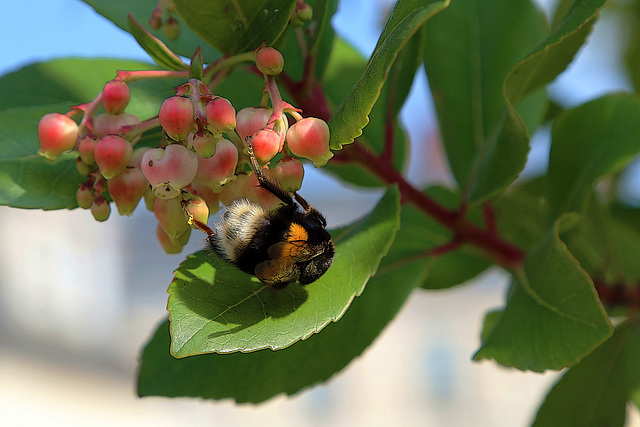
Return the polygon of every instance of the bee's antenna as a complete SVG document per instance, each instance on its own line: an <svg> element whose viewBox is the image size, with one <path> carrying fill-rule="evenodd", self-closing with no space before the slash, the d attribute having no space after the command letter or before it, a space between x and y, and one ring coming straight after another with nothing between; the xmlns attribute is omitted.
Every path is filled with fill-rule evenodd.
<svg viewBox="0 0 640 427"><path fill-rule="evenodd" d="M267 190L286 204L289 205L293 204L292 195L277 184L265 177L258 161L254 154L251 137L247 137L246 139L251 166L261 187ZM294 192L297 201L299 196L298 196ZM309 205L305 202L304 202L307 206Z"/></svg>
<svg viewBox="0 0 640 427"><path fill-rule="evenodd" d="M183 200L181 203L183 211L187 217L187 222L189 225L193 225L201 231L210 236L214 235L214 231L204 223L200 221L187 211L186 207L188 203L187 201Z"/></svg>

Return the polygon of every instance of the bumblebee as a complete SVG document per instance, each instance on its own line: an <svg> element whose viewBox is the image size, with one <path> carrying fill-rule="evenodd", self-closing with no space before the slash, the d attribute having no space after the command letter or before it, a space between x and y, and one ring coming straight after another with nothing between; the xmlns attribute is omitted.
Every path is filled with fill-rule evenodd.
<svg viewBox="0 0 640 427"><path fill-rule="evenodd" d="M267 210L262 206L245 199L238 199L231 203L218 222L211 228L194 218L189 219L196 227L207 234L207 243L211 250L221 258L233 264L243 271L256 276L262 282L274 289L282 289L296 281L303 285L314 282L324 274L332 264L336 252L330 235L326 230L326 221L323 215L296 192L288 192L277 182L271 181L265 177L253 152L250 139L247 138L251 165L260 186L271 193L284 203L273 210Z"/></svg>

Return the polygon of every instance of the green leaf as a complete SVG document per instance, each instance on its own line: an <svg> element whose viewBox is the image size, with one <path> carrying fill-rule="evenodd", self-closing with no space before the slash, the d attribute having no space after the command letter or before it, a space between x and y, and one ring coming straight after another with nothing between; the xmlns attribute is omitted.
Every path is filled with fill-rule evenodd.
<svg viewBox="0 0 640 427"><path fill-rule="evenodd" d="M606 5L606 0L576 0L563 17L549 37L532 51L510 71L505 81L505 94L512 105L517 105L526 94L554 80L571 62L577 52L584 43L598 17L599 11Z"/></svg>
<svg viewBox="0 0 640 427"><path fill-rule="evenodd" d="M544 39L548 32L544 18L529 0L457 0L446 11L433 18L426 27L425 65L438 115L442 137L453 173L467 199L474 201L481 200L503 189L513 181L525 165L529 148L527 131L519 115L507 101L503 92L503 86L506 76L516 63ZM536 104L527 108L542 112L545 98L538 98Z"/></svg>
<svg viewBox="0 0 640 427"><path fill-rule="evenodd" d="M356 50L341 39L336 37L332 56L326 70L324 86L328 101L331 107L337 104L356 82L366 65L366 61ZM359 143L364 144L375 153L380 154L384 151L388 103L384 102L377 102L374 106L370 116L375 119L364 129L364 135L359 139ZM347 182L362 187L385 187L385 183L362 167L352 162L344 164L336 162L329 162L323 169ZM392 114L394 126L394 146L392 162L397 170L404 170L407 158L409 142L405 131L396 121L396 117ZM391 110L399 109L404 101L403 99L393 102L393 96L389 94L393 85L385 84L380 95L381 100L392 100ZM404 70L403 75L412 66L405 61L400 61L393 64L392 71L399 67ZM404 57L409 56L416 50L410 48L416 43L412 42L406 45L407 51L403 49L400 55Z"/></svg>
<svg viewBox="0 0 640 427"><path fill-rule="evenodd" d="M72 58L70 59L60 59L28 65L16 71L0 77L0 91L3 95L0 99L0 110L35 105L68 103L68 106L91 101L102 89L105 83L115 77L118 70L147 70L157 68L145 62L114 59L90 59ZM135 104L138 100L134 91L131 102ZM164 84L168 86L172 83L171 79L166 79ZM138 82L131 85L133 91ZM131 106L126 111L130 112ZM156 115L159 107L156 107Z"/></svg>
<svg viewBox="0 0 640 427"><path fill-rule="evenodd" d="M178 18L180 25L180 36L175 40L167 40L162 29L154 30L149 28L147 23L154 9L158 4L158 0L111 0L107 1L99 0L82 0L95 9L95 11L111 21L116 25L129 33L130 29L128 19L129 14L148 31L163 41L170 50L176 54L185 57L190 58L195 50L199 46L202 48L205 62L210 63L222 56L208 45L198 36L192 31L174 14L174 18ZM166 15L162 18L166 19Z"/></svg>
<svg viewBox="0 0 640 427"><path fill-rule="evenodd" d="M616 328L614 335L598 348L563 375L550 392L538 412L533 425L547 427L582 426L621 426L625 425L626 404L640 389L640 365L640 334L637 324L624 323Z"/></svg>
<svg viewBox="0 0 640 427"><path fill-rule="evenodd" d="M289 395L328 379L344 368L367 348L399 311L411 291L424 277L424 267L418 262L406 268L379 274L372 278L364 293L356 299L340 321L336 323L331 323L321 332L280 351L262 350L250 353L217 354L213 353L180 359L172 358L169 352L170 340L168 321L162 324L144 350L138 376L138 394L142 396L152 395L169 396L190 396L211 399L231 398L239 403L246 402L260 403L281 393Z"/></svg>
<svg viewBox="0 0 640 427"><path fill-rule="evenodd" d="M206 42L211 46L223 53L238 53L254 50L264 41L268 45L272 45L286 29L295 0L245 0L241 2L232 0L220 0L213 2L206 0L173 0L177 11L188 26Z"/></svg>
<svg viewBox="0 0 640 427"><path fill-rule="evenodd" d="M596 181L603 176L621 170L640 150L640 99L637 95L617 94L603 97L567 111L560 115L554 123L552 130L552 144L549 163L549 183L547 195L551 212L551 218L556 218L564 212L574 211L584 212L588 198Z"/></svg>
<svg viewBox="0 0 640 427"><path fill-rule="evenodd" d="M212 259L203 252L189 256L178 269L170 286L168 307L171 322L172 354L177 357L213 352L224 353L239 351L248 352L265 348L278 349L285 348L318 332L330 323L339 320L356 296L360 295L369 279L375 273L382 258L387 253L399 226L399 193L397 188L390 188L371 214L340 234L334 233L336 255L333 265L320 279L306 287L295 285L281 291L273 291L253 277L220 260Z"/></svg>
<svg viewBox="0 0 640 427"><path fill-rule="evenodd" d="M505 309L498 321L488 333L481 347L474 356L475 360L490 358L505 366L511 366L520 369L541 372L548 369L560 369L574 364L584 357L611 335L612 327L595 291L591 280L568 251L558 236L558 228L564 228L576 219L571 217L564 217L559 220L538 247L529 252L523 263L523 268L514 272L514 279Z"/></svg>
<svg viewBox="0 0 640 427"><path fill-rule="evenodd" d="M544 188L545 183L542 179L538 179L533 182L510 189L509 192L491 202L494 210L498 229L503 238L521 248L528 249L539 243L547 231L547 226L548 207L541 195L536 193L543 191L539 188Z"/></svg>
<svg viewBox="0 0 640 427"><path fill-rule="evenodd" d="M640 231L615 218L611 213L609 206L604 205L594 193L589 199L588 206L581 222L575 227L562 234L562 238L571 252L578 260L583 268L593 277L611 283L625 283L635 286L635 282L640 279Z"/></svg>
<svg viewBox="0 0 640 427"><path fill-rule="evenodd" d="M427 266L421 260L405 263L400 269L394 261L405 255L411 256L416 253L407 252L406 245L396 240L383 260L379 272L371 279L362 295L355 299L345 314L338 322L330 324L321 332L280 351L262 350L250 353L208 354L179 359L172 358L169 353L170 339L168 322L163 323L144 350L138 380L138 391L139 395L192 396L217 399L232 398L238 402L260 402L282 393L293 394L304 388L326 380L342 369L369 346L400 309L410 292L424 280Z"/></svg>
<svg viewBox="0 0 640 427"><path fill-rule="evenodd" d="M629 76L636 92L640 91L640 8L640 3L637 2L633 2L627 6L632 8L632 22L629 26L628 36L629 38L626 44L627 47L624 56L624 62Z"/></svg>
<svg viewBox="0 0 640 427"><path fill-rule="evenodd" d="M58 59L50 61L28 65L14 72L0 77L0 91L7 97L0 97L0 111L4 109L49 104L63 112L68 111L68 107L90 101L96 97L106 82L114 78L118 70L157 70L155 66L143 62L113 59ZM164 78L160 79L137 80L129 83L132 99L126 109L127 113L136 115L143 120L158 114L159 107L163 100L175 93L174 86L184 83L185 79ZM34 85L33 81L38 81L39 85Z"/></svg>
<svg viewBox="0 0 640 427"><path fill-rule="evenodd" d="M138 43L161 68L179 71L188 69L189 67L161 41L145 29L129 14L128 17L128 23L129 31L136 39Z"/></svg>
<svg viewBox="0 0 640 427"><path fill-rule="evenodd" d="M398 53L407 42L430 17L448 6L450 0L400 0L396 4L383 30L376 47L364 71L329 122L331 133L330 147L334 150L340 150L343 145L349 144L362 134L362 129L367 125L369 120L368 116L377 100L391 66L394 62Z"/></svg>
<svg viewBox="0 0 640 427"><path fill-rule="evenodd" d="M37 135L38 122L44 114L54 111L64 111L64 107L50 105L43 107L24 107L0 111L0 171L0 204L23 208L60 209L77 207L75 195L78 185L84 180L77 171L75 164L76 154L64 154L54 161L50 161L37 154L39 146Z"/></svg>

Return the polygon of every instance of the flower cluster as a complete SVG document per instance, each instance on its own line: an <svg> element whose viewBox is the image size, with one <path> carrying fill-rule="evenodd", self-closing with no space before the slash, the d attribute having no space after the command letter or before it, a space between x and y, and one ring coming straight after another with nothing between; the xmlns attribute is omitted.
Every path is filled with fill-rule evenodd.
<svg viewBox="0 0 640 427"><path fill-rule="evenodd" d="M301 111L281 99L273 75L282 71L283 61L279 51L264 46L255 53L256 66L265 76L265 92L270 95L271 105L243 108L237 112L228 99L215 95L203 81L194 78L175 88L176 94L166 99L159 108L158 116L141 122L138 117L124 112L130 100L128 83L119 78L106 83L101 93L93 102L75 107L67 114L53 113L43 116L38 127L41 155L53 160L64 152L74 150L79 154L76 161L78 171L88 179L79 186L76 194L78 206L90 210L96 220L104 222L110 215L110 201L114 202L120 215L131 215L142 198L158 220L157 238L167 253L179 252L189 239L191 227L186 219L191 216L206 224L209 215L217 211L220 203L229 204L232 200L243 197L269 208L277 206L281 202L269 192L258 187L257 179L248 164L247 143L251 141L252 148L267 177L278 182L288 191L297 191L302 184L303 168L299 158L309 159L317 166L323 165L333 156L329 148L329 128L322 119L301 116ZM136 147L142 133L160 125L164 136L155 147L144 146ZM73 118L78 112L84 113L79 125Z"/></svg>

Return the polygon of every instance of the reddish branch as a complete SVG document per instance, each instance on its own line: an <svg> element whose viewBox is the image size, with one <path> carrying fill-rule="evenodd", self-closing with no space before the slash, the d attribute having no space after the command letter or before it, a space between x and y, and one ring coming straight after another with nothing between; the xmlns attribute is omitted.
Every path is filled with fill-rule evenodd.
<svg viewBox="0 0 640 427"><path fill-rule="evenodd" d="M517 247L502 239L493 228L483 229L474 224L458 212L447 209L411 184L391 165L390 161L374 154L359 144L353 144L344 149L345 158L359 164L389 184L397 184L401 193L403 202L410 202L441 224L452 231L454 241L470 243L481 249L491 256L499 264L510 269L516 268L521 262L525 253Z"/></svg>
<svg viewBox="0 0 640 427"><path fill-rule="evenodd" d="M607 283L601 280L594 280L594 285L599 297L604 304L609 307L615 307L624 306L636 310L640 309L640 287L637 283L630 286L621 283Z"/></svg>
<svg viewBox="0 0 640 427"><path fill-rule="evenodd" d="M393 129L393 120L388 120L385 129L385 144L383 152L379 155L370 151L361 144L355 143L344 147L343 151L334 157L335 161L357 163L390 185L397 184L403 201L411 203L451 231L453 235L450 243L434 249L433 254L441 254L457 248L464 243L470 243L481 249L490 256L500 265L509 269L515 269L520 265L524 257L524 253L521 249L502 239L496 229L492 211L487 207L484 211L488 229L482 229L465 218L466 209L451 211L419 190L405 179L400 172L395 169L392 163L394 134ZM331 115L322 85L316 81L314 61L306 57L302 82L296 82L283 72L278 78L295 100L296 106L302 109L306 116L318 117L328 121Z"/></svg>

